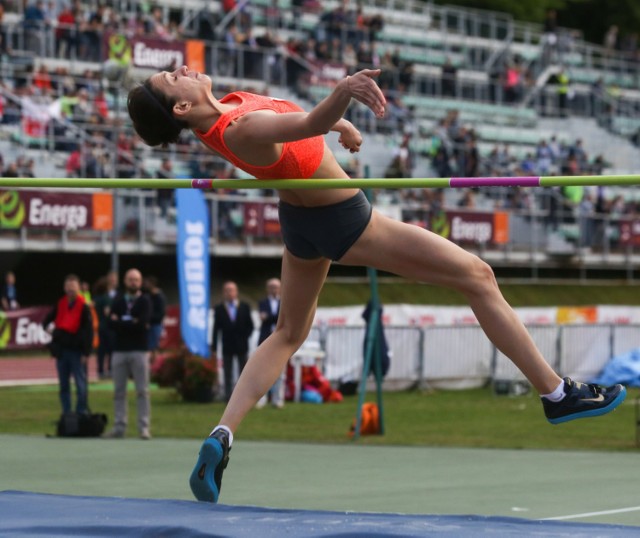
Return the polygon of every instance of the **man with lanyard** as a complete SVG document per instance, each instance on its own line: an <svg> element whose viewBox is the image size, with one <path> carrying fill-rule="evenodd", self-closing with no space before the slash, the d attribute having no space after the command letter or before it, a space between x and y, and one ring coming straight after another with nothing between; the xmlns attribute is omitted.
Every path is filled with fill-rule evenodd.
<svg viewBox="0 0 640 538"><path fill-rule="evenodd" d="M151 304L148 295L142 293L142 274L136 269L130 269L124 276L125 293L117 295L111 307L109 323L115 333L114 351L112 357L112 373L114 385L114 427L106 436L112 438L122 438L125 434L128 420L127 409L127 383L130 376L134 379L137 402L138 433L141 439L147 440L151 438L150 429L150 408L149 385L150 370L148 344L148 334L151 311Z"/></svg>

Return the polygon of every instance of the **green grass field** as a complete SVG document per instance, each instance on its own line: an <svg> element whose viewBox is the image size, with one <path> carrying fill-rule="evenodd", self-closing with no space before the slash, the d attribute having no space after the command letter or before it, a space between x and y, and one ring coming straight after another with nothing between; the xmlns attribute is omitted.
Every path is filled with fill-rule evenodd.
<svg viewBox="0 0 640 538"><path fill-rule="evenodd" d="M363 437L357 443L374 445L568 449L610 450L629 451L636 450L636 416L635 401L640 395L640 391L632 389L623 405L614 412L606 416L554 426L546 423L536 394L515 397L497 396L488 389L426 392L415 391L389 392L384 393L385 435ZM356 412L357 397L350 397L340 404L288 404L281 410L269 408L251 411L239 430L237 435L245 440L323 443L352 443L347 432ZM55 433L54 423L59 413L57 386L50 386L0 388L0 432L41 436ZM155 437L172 438L201 438L207 435L222 413L223 403L200 404L184 403L171 389L153 389L152 394L152 430ZM111 387L109 383L93 384L89 390L92 410L113 416ZM135 395L129 390L129 435L135 437Z"/></svg>
<svg viewBox="0 0 640 538"><path fill-rule="evenodd" d="M507 301L514 307L559 306L612 305L640 305L640 286L624 284L614 282L610 284L597 283L581 284L540 284L536 285L501 283L500 288ZM465 298L455 291L439 287L407 282L400 279L382 279L379 285L380 301L386 304L462 305L467 304ZM345 283L339 279L330 280L324 286L319 299L319 306L339 306L359 304L366 304L370 294L368 284L364 282Z"/></svg>

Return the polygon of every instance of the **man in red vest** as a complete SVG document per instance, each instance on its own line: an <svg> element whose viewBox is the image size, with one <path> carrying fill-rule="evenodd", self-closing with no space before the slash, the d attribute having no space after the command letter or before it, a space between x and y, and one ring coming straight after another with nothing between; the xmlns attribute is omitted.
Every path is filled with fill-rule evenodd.
<svg viewBox="0 0 640 538"><path fill-rule="evenodd" d="M56 360L60 389L59 393L63 413L71 413L71 401L70 376L73 375L76 387L77 399L75 412L80 413L88 413L87 390L87 363L92 350L93 332L93 326L90 310L80 292L80 280L76 275L70 274L65 278L64 285L65 294L54 306L42 323L44 328L52 334L52 341L49 347L52 355Z"/></svg>

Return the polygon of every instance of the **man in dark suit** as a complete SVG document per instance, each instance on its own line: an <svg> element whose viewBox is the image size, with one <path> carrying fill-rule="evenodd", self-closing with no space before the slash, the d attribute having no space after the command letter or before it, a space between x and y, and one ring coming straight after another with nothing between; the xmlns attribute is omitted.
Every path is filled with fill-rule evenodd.
<svg viewBox="0 0 640 538"><path fill-rule="evenodd" d="M272 278L267 281L266 286L267 296L263 299L259 301L258 307L261 324L258 345L268 338L275 329L278 318L280 306L280 289L281 285L280 280L276 278Z"/></svg>
<svg viewBox="0 0 640 538"><path fill-rule="evenodd" d="M272 278L267 281L266 286L267 296L263 299L259 301L258 307L261 324L258 345L268 338L275 329L277 323L280 307L280 292L281 284L280 280L276 278ZM284 388L283 377L286 367L283 373L269 390L267 394L260 399L256 405L258 409L264 407L269 399L274 407L281 408L284 406Z"/></svg>
<svg viewBox="0 0 640 538"><path fill-rule="evenodd" d="M238 300L238 289L235 282L229 281L224 283L222 292L223 302L215 306L212 345L214 357L217 349L219 333L222 332L222 349L226 402L230 398L234 384L233 379L233 370L234 358L236 358L240 375L247 361L249 345L248 341L254 329L250 308L247 303Z"/></svg>

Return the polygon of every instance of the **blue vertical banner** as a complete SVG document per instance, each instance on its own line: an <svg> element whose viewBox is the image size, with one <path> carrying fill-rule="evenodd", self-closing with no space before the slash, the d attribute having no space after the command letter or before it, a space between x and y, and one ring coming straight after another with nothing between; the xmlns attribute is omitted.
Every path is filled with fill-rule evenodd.
<svg viewBox="0 0 640 538"><path fill-rule="evenodd" d="M176 189L177 211L177 257L180 303L180 324L183 341L192 353L208 358L210 354L208 343L208 320L210 285L209 270L209 218L204 194L200 190Z"/></svg>

